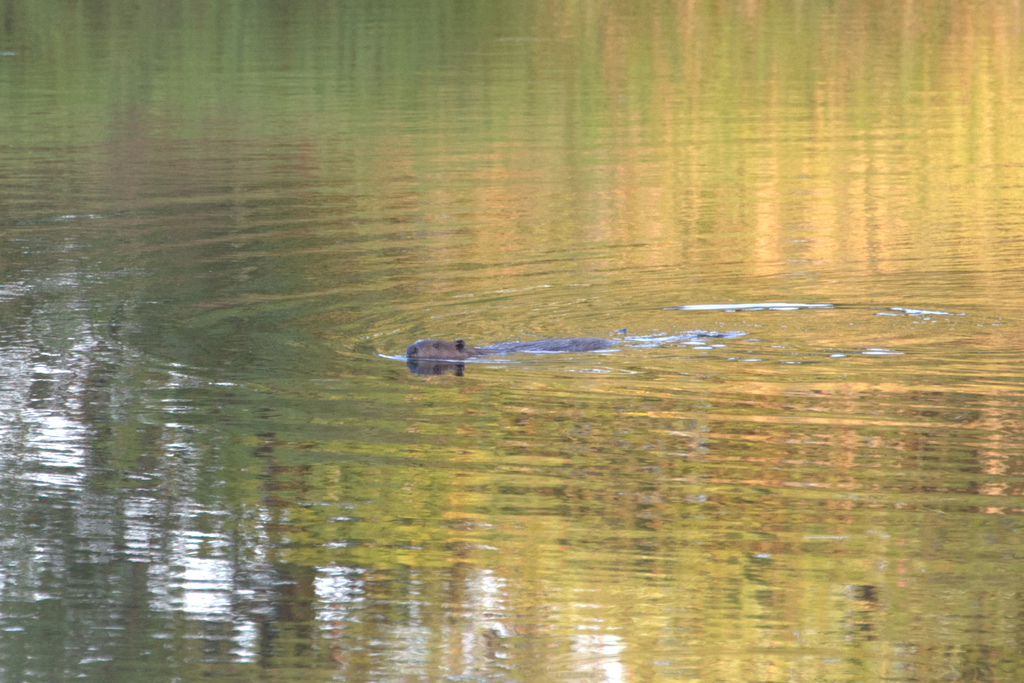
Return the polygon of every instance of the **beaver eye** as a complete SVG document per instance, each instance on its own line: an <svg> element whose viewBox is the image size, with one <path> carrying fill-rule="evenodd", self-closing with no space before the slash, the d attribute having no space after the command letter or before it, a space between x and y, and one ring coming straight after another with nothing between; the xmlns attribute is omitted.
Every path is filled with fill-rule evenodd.
<svg viewBox="0 0 1024 683"><path fill-rule="evenodd" d="M439 348L439 344L438 343L434 343L432 347L436 349Z"/></svg>

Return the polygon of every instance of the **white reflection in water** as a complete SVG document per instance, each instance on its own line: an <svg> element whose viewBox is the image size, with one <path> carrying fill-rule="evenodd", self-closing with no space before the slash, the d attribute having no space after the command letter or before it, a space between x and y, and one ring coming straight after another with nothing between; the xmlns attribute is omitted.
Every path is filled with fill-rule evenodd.
<svg viewBox="0 0 1024 683"><path fill-rule="evenodd" d="M468 591L466 611L467 621L462 635L463 655L464 662L468 664L481 654L491 654L494 648L493 637L506 638L511 634L501 619L504 617L504 601L505 581L488 568L474 572L468 579Z"/></svg>
<svg viewBox="0 0 1024 683"><path fill-rule="evenodd" d="M710 339L733 339L745 336L746 332L740 331L716 332L702 330L690 330L682 333L667 335L629 335L624 338L630 347L655 348L673 345L687 345L698 349L703 348L724 347L724 344L711 344Z"/></svg>
<svg viewBox="0 0 1024 683"><path fill-rule="evenodd" d="M159 501L139 498L131 501L125 509L129 528L125 535L131 549L138 560L145 558L149 561L147 586L152 597L151 605L154 610L168 612L181 612L206 621L229 623L233 625L232 655L239 660L251 660L257 655L258 628L254 621L240 617L235 606L236 600L251 598L252 591L243 589L235 582L235 567L227 557L231 539L222 533L178 530L173 533L167 553L159 521L167 514L159 506ZM190 520L200 516L218 515L218 511L192 504L174 512Z"/></svg>
<svg viewBox="0 0 1024 683"><path fill-rule="evenodd" d="M186 612L210 618L231 618L231 605L232 567L226 560L211 558L185 557L184 562L183 585L184 595L181 609Z"/></svg>
<svg viewBox="0 0 1024 683"><path fill-rule="evenodd" d="M442 639L449 645L444 648L443 668L455 677L466 677L467 681L485 677L495 661L505 659L510 655L504 640L514 633L503 623L506 616L506 581L489 569L476 569L452 580L460 582L462 589L458 605L452 605L452 619L442 627ZM327 638L345 644L343 633L349 624L366 618L364 570L347 567L320 566L314 585L318 601L316 617ZM388 650L386 665L395 678L404 680L410 672L421 672L433 656L428 644L436 626L430 624L430 616L421 610L422 603L417 597L418 588L413 588L405 618L392 624L387 639L377 644Z"/></svg>
<svg viewBox="0 0 1024 683"><path fill-rule="evenodd" d="M591 677L596 677L600 680L616 683L624 680L624 669L619 657L624 650L624 646L620 637L610 634L600 635L576 635L572 637L572 650L574 654L575 670Z"/></svg>
<svg viewBox="0 0 1024 683"><path fill-rule="evenodd" d="M21 295L29 289L25 285L18 283L6 283L1 285L0 286L0 301L10 299Z"/></svg>
<svg viewBox="0 0 1024 683"><path fill-rule="evenodd" d="M316 619L331 628L341 628L350 618L353 603L363 600L363 583L359 576L362 572L346 567L329 566L320 568L314 583L314 588L320 604Z"/></svg>
<svg viewBox="0 0 1024 683"><path fill-rule="evenodd" d="M891 307L890 310L904 313L908 315L922 316L933 315L942 315L946 316L951 315L965 315L963 314L956 314L948 312L917 309L898 307Z"/></svg>
<svg viewBox="0 0 1024 683"><path fill-rule="evenodd" d="M155 499L150 497L133 497L125 502L124 506L125 526L123 537L127 554L136 560L146 562L152 561L151 539L158 536L158 530L153 521L161 517L162 513L159 502Z"/></svg>
<svg viewBox="0 0 1024 683"><path fill-rule="evenodd" d="M699 304L671 307L665 310L706 311L730 311L745 310L749 311L764 310L787 310L833 308L833 304L823 303L816 304L773 302L769 303L742 303L720 304Z"/></svg>
<svg viewBox="0 0 1024 683"><path fill-rule="evenodd" d="M6 472L17 472L22 480L41 486L58 488L81 487L85 474L85 444L90 431L78 418L85 375L81 370L92 345L87 333L83 332L83 341L76 345L67 358L19 345L11 345L0 349L0 365L4 379L0 387L0 444L8 444L7 448L0 449L0 460Z"/></svg>
<svg viewBox="0 0 1024 683"><path fill-rule="evenodd" d="M35 462L39 469L28 475L34 482L57 487L79 487L83 481L85 464L84 460L85 452L81 444L86 435L84 427L60 414L44 414L36 417L36 430L27 440L27 444L35 449Z"/></svg>
<svg viewBox="0 0 1024 683"><path fill-rule="evenodd" d="M240 621L236 620L235 625L235 646L231 653L240 661L250 661L255 660L257 654L258 636L258 628L254 621Z"/></svg>

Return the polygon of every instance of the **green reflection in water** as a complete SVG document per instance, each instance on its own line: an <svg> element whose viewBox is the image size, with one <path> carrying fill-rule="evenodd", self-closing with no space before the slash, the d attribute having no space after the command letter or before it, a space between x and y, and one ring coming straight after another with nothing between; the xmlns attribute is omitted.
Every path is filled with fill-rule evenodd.
<svg viewBox="0 0 1024 683"><path fill-rule="evenodd" d="M0 311L1 663L4 678L372 680L1014 680L1020 677L1020 445L1021 180L1019 14L1013 5L549 3L91 3L87 6L21 1L0 7ZM464 337L473 344L549 336L608 335L621 328L642 339L700 329L747 333L717 344L631 343L610 354L492 359L444 376L414 376L394 356L416 337ZM834 304L832 308L765 311L724 305L778 301Z"/></svg>

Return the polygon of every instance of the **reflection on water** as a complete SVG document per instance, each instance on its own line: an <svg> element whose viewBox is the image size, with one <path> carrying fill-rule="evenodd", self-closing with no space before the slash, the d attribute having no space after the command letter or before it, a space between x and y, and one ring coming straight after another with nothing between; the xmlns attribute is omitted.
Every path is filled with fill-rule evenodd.
<svg viewBox="0 0 1024 683"><path fill-rule="evenodd" d="M426 361L407 361L406 364L410 373L421 375L434 376L449 374L461 376L465 373L465 362L433 361L428 360Z"/></svg>
<svg viewBox="0 0 1024 683"><path fill-rule="evenodd" d="M696 304L673 307L678 310L699 311L713 311L734 312L740 310L748 311L771 310L788 310L822 308L833 308L833 304L777 303L731 303L729 304Z"/></svg>
<svg viewBox="0 0 1024 683"><path fill-rule="evenodd" d="M103 0L89 6L11 2L0 13L0 491L0 669L5 680L310 680L735 681L1018 680L1024 479L1020 355L1023 313L1020 10L1015 4L633 3L626 5L375 3L184 6ZM459 362L409 361L401 354L412 339L464 339L471 344L587 336L620 339L609 352L514 354Z"/></svg>

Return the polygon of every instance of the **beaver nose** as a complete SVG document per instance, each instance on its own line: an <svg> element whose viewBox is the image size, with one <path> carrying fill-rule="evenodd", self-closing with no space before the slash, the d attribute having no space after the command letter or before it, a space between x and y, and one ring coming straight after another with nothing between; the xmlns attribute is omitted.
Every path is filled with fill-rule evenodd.
<svg viewBox="0 0 1024 683"><path fill-rule="evenodd" d="M418 352L417 347L416 349L414 345L410 345L407 349L406 353L407 357L411 357L416 356Z"/></svg>

